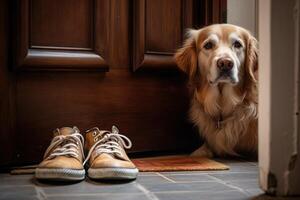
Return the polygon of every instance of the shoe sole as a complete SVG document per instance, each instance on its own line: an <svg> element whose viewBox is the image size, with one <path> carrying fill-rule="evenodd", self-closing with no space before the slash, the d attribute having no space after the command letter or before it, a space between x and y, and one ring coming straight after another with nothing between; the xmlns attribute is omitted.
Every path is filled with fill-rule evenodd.
<svg viewBox="0 0 300 200"><path fill-rule="evenodd" d="M83 169L79 170L75 169L54 168L36 168L35 173L35 177L38 179L46 180L65 181L76 181L83 180L85 177L85 170Z"/></svg>
<svg viewBox="0 0 300 200"><path fill-rule="evenodd" d="M88 175L91 179L95 179L118 180L127 180L136 179L139 171L137 168L89 168L88 171Z"/></svg>

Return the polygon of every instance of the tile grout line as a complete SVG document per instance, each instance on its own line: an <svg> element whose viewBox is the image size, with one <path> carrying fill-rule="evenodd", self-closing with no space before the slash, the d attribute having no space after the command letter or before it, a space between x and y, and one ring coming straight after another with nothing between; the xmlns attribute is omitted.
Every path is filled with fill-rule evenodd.
<svg viewBox="0 0 300 200"><path fill-rule="evenodd" d="M47 197L70 197L75 196L79 197L86 196L97 196L102 195L106 196L117 195L138 195L143 193L127 193L123 192L125 193L84 193L68 194L48 194Z"/></svg>
<svg viewBox="0 0 300 200"><path fill-rule="evenodd" d="M208 183L215 182L217 181L213 180L206 180L204 181L178 181L175 183L182 184L197 183L203 183L210 182Z"/></svg>
<svg viewBox="0 0 300 200"><path fill-rule="evenodd" d="M241 159L242 161L247 163L253 166L258 166L257 164L253 164L257 162L248 161L248 160Z"/></svg>
<svg viewBox="0 0 300 200"><path fill-rule="evenodd" d="M223 181L223 180L208 174L208 176L212 177L214 179L218 182L227 186L233 189L235 189L241 192L245 195L248 196L248 193L246 192L242 189L236 186L232 185L229 183L225 181Z"/></svg>
<svg viewBox="0 0 300 200"><path fill-rule="evenodd" d="M34 186L36 193L36 197L37 195L38 200L47 200L46 194L45 193L43 189L39 187L35 186Z"/></svg>
<svg viewBox="0 0 300 200"><path fill-rule="evenodd" d="M23 184L25 185L19 184L21 185L0 185L0 188L15 187L32 187L32 185L30 184Z"/></svg>
<svg viewBox="0 0 300 200"><path fill-rule="evenodd" d="M159 198L153 193L140 184L136 182L135 185L138 189L144 193L148 199L153 200L159 200Z"/></svg>
<svg viewBox="0 0 300 200"><path fill-rule="evenodd" d="M155 174L145 174L141 173L137 176L142 177L155 176L157 175Z"/></svg>
<svg viewBox="0 0 300 200"><path fill-rule="evenodd" d="M179 191L158 191L153 193L158 194L175 194L190 193L202 193L206 191L193 191L185 190L181 190ZM220 191L214 192L217 193L232 192L236 192L236 190L234 189L230 189L232 190Z"/></svg>
<svg viewBox="0 0 300 200"><path fill-rule="evenodd" d="M175 183L177 182L173 180L172 179L167 177L162 174L161 175L158 171L156 174L161 177L170 182Z"/></svg>

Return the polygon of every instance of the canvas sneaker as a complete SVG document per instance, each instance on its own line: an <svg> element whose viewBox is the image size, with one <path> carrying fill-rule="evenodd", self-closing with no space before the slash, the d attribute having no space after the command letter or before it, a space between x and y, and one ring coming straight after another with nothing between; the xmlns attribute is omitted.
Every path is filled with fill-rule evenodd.
<svg viewBox="0 0 300 200"><path fill-rule="evenodd" d="M85 162L88 162L89 166L88 172L88 176L93 179L136 179L138 172L138 170L128 157L125 150L131 148L132 144L130 140L125 136L119 133L118 127L112 126L112 131L100 130L96 127L91 129L86 132L86 142L85 147L88 152L88 155Z"/></svg>
<svg viewBox="0 0 300 200"><path fill-rule="evenodd" d="M84 139L77 127L69 128L71 127L63 127L54 131L54 135L50 145L47 149L44 155L43 161L37 166L35 173L35 177L38 179L57 180L70 181L74 181L83 180L85 177L85 171L83 166L84 154L83 149L84 143Z"/></svg>

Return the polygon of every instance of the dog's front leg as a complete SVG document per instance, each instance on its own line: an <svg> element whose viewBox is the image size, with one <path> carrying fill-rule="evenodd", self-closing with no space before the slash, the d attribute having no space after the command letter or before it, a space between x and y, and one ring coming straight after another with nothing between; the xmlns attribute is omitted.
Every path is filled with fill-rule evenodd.
<svg viewBox="0 0 300 200"><path fill-rule="evenodd" d="M205 157L209 158L213 157L213 153L209 148L205 142L201 147L194 151L190 156L195 157Z"/></svg>

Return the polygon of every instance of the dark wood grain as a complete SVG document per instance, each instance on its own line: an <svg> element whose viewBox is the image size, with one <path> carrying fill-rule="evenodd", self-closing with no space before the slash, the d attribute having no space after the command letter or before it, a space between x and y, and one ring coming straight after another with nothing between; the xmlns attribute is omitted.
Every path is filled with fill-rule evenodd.
<svg viewBox="0 0 300 200"><path fill-rule="evenodd" d="M14 79L13 74L9 72L8 62L8 51L9 23L8 0L0 1L0 139L0 164L5 165L12 164L15 156L15 152L16 142L14 131L14 121L15 117L14 102L14 85L13 81Z"/></svg>
<svg viewBox="0 0 300 200"><path fill-rule="evenodd" d="M181 13L182 9L182 0L163 0L165 1L157 0L146 0L145 5L145 45L146 53L151 52L174 52L181 44L182 40L182 28L181 24L182 20L184 14Z"/></svg>
<svg viewBox="0 0 300 200"><path fill-rule="evenodd" d="M194 1L190 0L166 0L162 1L156 0L134 0L133 33L134 42L133 45L133 70L143 70L144 68L156 68L165 67L166 64L160 65L161 61L158 64L157 60L163 60L162 57L165 57L168 67L176 68L175 62L169 62L176 49L179 48L182 43L186 29L193 27L193 9Z"/></svg>
<svg viewBox="0 0 300 200"><path fill-rule="evenodd" d="M194 7L195 13L200 17L196 18L193 18L196 20L196 24L198 24L198 28L200 28L211 24L218 23L226 23L227 21L227 0L205 0L201 1L197 1Z"/></svg>
<svg viewBox="0 0 300 200"><path fill-rule="evenodd" d="M112 48L109 49L110 59L110 68L116 68L129 69L131 62L130 51L132 46L130 42L136 39L131 38L130 31L130 25L131 13L130 9L131 5L130 6L131 1L127 0L110 0L111 4L110 21L111 21L110 28L110 44Z"/></svg>
<svg viewBox="0 0 300 200"><path fill-rule="evenodd" d="M138 71L150 69L158 71L163 69L167 69L171 71L178 70L173 66L176 66L175 59L174 61L173 55L169 55L163 54L164 55L158 54L146 54L145 56L144 54L144 59L141 65L143 66L137 69Z"/></svg>
<svg viewBox="0 0 300 200"><path fill-rule="evenodd" d="M23 70L32 70L44 71L46 70L51 71L55 70L60 71L65 71L70 70L77 71L75 70L84 71L92 71L90 70L99 71L108 71L108 65L101 56L91 52L77 51L76 52L72 51L68 51L64 50L65 51L51 50L42 50L30 49L28 53L23 62Z"/></svg>
<svg viewBox="0 0 300 200"><path fill-rule="evenodd" d="M17 120L19 148L18 153L21 155L19 161L27 162L40 159L52 136L52 130L57 127L77 125L82 131L98 125L101 129L110 129L113 124L119 126L121 131L133 141L133 147L131 152L154 151L188 151L195 147L194 137L190 126L187 122L186 112L188 108L188 96L185 87L184 81L178 73L150 73L133 74L129 71L124 69L115 69L105 74L85 73L31 73L21 74L18 76L17 93L17 102L18 118Z"/></svg>
<svg viewBox="0 0 300 200"><path fill-rule="evenodd" d="M73 3L69 0L58 1L42 0L13 0L13 7L14 19L12 22L14 25L13 31L14 43L14 68L17 70L42 70L53 71L72 70L72 65L75 71L81 70L85 71L90 69L102 71L107 71L108 67L108 54L109 44L110 0L101 0L77 1ZM64 60L62 56L54 56L50 51L55 51L62 54L68 54ZM77 55L81 53L81 57Z"/></svg>
<svg viewBox="0 0 300 200"><path fill-rule="evenodd" d="M78 0L74 1L70 0L31 0L30 5L31 5L30 10L30 42L31 46L45 46L68 47L93 48L93 17L94 13L92 0Z"/></svg>

